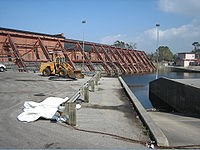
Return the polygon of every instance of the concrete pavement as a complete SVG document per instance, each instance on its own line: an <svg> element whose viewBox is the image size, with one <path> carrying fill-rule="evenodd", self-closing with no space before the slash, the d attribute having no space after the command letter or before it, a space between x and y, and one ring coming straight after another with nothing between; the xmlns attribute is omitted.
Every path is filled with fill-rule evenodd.
<svg viewBox="0 0 200 150"><path fill-rule="evenodd" d="M185 115L178 113L174 113L156 112L148 112L148 113L155 122L160 128L166 136L169 142L170 147L171 146L186 145L199 145L200 143L199 132L200 134L200 118L190 117L192 116Z"/></svg>
<svg viewBox="0 0 200 150"><path fill-rule="evenodd" d="M147 148L143 145L121 140L108 136L96 134L77 131L71 128L62 126L56 123L53 123L48 120L41 119L31 123L23 123L18 121L17 116L22 112L23 104L27 100L39 102L50 96L54 96L63 98L67 96L70 96L85 82L91 77L88 77L74 81L68 80L58 80L54 81L48 80L48 77L43 77L37 74L31 73L23 73L8 71L6 72L0 73L0 114L0 148L56 148L135 148ZM146 141L148 140L148 136L144 134L140 120L137 119L135 112L131 106L117 78L102 78L96 92L94 93L90 93L90 102L87 104L83 104L83 107L77 111L77 127L83 129L101 131L135 139Z"/></svg>

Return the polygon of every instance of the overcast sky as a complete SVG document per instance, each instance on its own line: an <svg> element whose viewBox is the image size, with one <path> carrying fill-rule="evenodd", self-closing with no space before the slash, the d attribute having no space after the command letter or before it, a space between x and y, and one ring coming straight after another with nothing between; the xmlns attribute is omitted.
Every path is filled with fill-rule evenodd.
<svg viewBox="0 0 200 150"><path fill-rule="evenodd" d="M127 42L137 43L137 49L143 50L148 53L154 52L156 48L156 31L155 24L160 24L160 40L159 45L169 46L174 53L183 52L190 52L193 48L192 43L196 41L200 42L200 0L42 0L0 0L0 27L25 30L35 32L47 33L51 34L64 33L67 38L82 40L84 31L85 40L93 42L108 44L112 44L117 40L121 40ZM88 23L83 24L80 22L85 19Z"/></svg>

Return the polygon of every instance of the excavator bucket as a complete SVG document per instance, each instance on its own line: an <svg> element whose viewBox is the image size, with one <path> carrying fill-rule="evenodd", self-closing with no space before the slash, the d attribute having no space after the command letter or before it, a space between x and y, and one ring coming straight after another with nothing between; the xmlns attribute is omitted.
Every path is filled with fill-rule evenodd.
<svg viewBox="0 0 200 150"><path fill-rule="evenodd" d="M72 74L68 74L68 77L72 79L76 79L77 78L73 72Z"/></svg>
<svg viewBox="0 0 200 150"><path fill-rule="evenodd" d="M81 70L75 70L74 73L76 78L84 78L84 75Z"/></svg>

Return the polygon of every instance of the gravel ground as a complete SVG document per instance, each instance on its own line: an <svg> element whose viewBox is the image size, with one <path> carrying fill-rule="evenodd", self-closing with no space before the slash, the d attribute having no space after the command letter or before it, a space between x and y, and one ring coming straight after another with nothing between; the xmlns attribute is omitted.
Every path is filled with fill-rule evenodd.
<svg viewBox="0 0 200 150"><path fill-rule="evenodd" d="M48 120L40 119L31 123L24 123L17 120L17 116L22 112L24 101L31 101L40 102L46 98L52 96L64 98L71 95L91 77L75 80L65 79L49 80L49 78L41 76L35 73L22 73L10 71L5 72L0 72L0 149L7 148L59 148L57 149L66 148L144 148L146 146L117 139L109 136L78 131L66 126L56 123L54 123ZM135 111L133 109L116 78L102 78L100 84L96 90L96 92L90 93L90 104L83 104L82 109L77 111L77 127L89 130L101 131L131 138L142 140L148 140L148 137L143 132L143 128L140 122L136 117Z"/></svg>

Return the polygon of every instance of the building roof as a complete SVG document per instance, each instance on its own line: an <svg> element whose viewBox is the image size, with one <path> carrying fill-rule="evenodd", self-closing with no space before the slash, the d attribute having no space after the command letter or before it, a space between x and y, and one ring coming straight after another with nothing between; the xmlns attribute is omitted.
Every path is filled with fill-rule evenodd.
<svg viewBox="0 0 200 150"><path fill-rule="evenodd" d="M27 31L15 29L6 28L0 27L0 31L2 30L14 32L26 33L31 34L46 36L54 37L59 38L61 38L65 40L68 40L76 42L80 42L80 44L84 42L81 40L76 40L67 38L63 36L63 33L59 34L51 35L52 34L47 34L35 32ZM103 44L99 43L84 41L85 43L84 50L87 51L92 47L88 45L87 46L87 42L89 44L97 44L108 46L113 46L111 45ZM69 50L75 45L72 43L65 43L64 47L69 49ZM139 51L138 49L137 51Z"/></svg>
<svg viewBox="0 0 200 150"><path fill-rule="evenodd" d="M61 38L65 39L65 37L63 36L60 35L62 34L58 34L54 35L41 33L36 32L24 31L25 30L12 29L0 27L0 30L11 31L12 32L16 32L25 33L38 35L47 36L59 38Z"/></svg>

